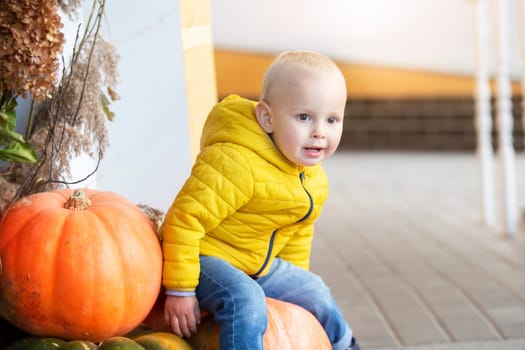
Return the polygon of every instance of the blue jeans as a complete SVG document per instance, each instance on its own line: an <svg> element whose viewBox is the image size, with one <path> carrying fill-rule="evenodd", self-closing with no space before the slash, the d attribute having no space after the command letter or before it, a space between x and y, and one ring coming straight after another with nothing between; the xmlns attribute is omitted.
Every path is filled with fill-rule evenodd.
<svg viewBox="0 0 525 350"><path fill-rule="evenodd" d="M275 259L268 274L258 279L254 279L222 259L200 256L201 270L199 283L196 292L201 308L213 314L219 326L220 338L220 347L224 350L263 350L263 337L267 324L267 312L265 300L266 296L299 305L312 313L325 329L334 350L340 350L347 349L351 341L352 334L328 288L319 276L291 264L279 258Z"/></svg>

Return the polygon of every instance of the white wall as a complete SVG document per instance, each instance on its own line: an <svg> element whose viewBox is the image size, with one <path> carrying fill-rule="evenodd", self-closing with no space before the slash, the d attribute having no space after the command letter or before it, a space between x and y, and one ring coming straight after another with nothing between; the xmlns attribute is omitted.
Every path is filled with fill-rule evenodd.
<svg viewBox="0 0 525 350"><path fill-rule="evenodd" d="M108 124L110 145L97 174L97 187L102 190L107 190L119 193L136 203L143 203L162 210L166 210L189 173L191 165L184 85L182 46L180 28L179 1L167 0L153 1L106 1L106 16L104 38L114 44L121 57L119 67L121 81L117 88L121 99L110 106L116 115L114 122Z"/></svg>
<svg viewBox="0 0 525 350"><path fill-rule="evenodd" d="M211 0L214 42L220 48L274 53L290 49L308 49L317 50L344 62L395 67L458 74L475 75L476 63L475 0L307 0ZM510 12L509 21L511 28L510 39L512 46L511 61L511 71L514 77L520 77L519 45L516 22L525 20L515 7L515 1L510 1ZM496 25L496 12L493 8L492 26ZM524 32L521 39L525 40Z"/></svg>

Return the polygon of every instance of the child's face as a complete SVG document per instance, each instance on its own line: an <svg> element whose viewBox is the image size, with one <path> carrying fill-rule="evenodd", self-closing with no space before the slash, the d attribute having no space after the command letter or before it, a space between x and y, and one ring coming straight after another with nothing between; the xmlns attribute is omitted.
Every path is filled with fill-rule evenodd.
<svg viewBox="0 0 525 350"><path fill-rule="evenodd" d="M273 88L267 102L261 102L257 108L259 122L265 131L271 134L274 142L283 155L292 162L301 166L312 166L330 157L335 151L340 141L342 135L344 111L347 97L345 82L340 72L334 70L315 73L309 72L290 72L287 77L280 78ZM262 119L258 114L263 114Z"/></svg>

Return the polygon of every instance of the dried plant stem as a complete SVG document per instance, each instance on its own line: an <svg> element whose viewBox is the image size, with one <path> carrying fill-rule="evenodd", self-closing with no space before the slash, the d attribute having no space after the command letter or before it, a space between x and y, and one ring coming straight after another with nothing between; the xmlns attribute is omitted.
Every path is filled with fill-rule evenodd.
<svg viewBox="0 0 525 350"><path fill-rule="evenodd" d="M101 5L97 12L95 21L94 26L93 43L89 52L87 63L87 67L84 77L84 82L88 81L87 80L87 76L89 72L91 65L94 50L99 33L101 25L101 20L103 15L103 11L105 3L105 0L101 0ZM79 102L72 121L72 125L75 125L76 121L78 117L81 105L82 100L85 92L86 84L82 85L81 93L79 98ZM94 2L88 22L89 24L95 11L95 4ZM87 38L86 31L80 44L81 48L86 42Z"/></svg>
<svg viewBox="0 0 525 350"><path fill-rule="evenodd" d="M33 99L31 102L29 114L28 119L28 124L26 130L25 138L28 139L30 134L31 134L33 128L34 116L34 112L35 102Z"/></svg>
<svg viewBox="0 0 525 350"><path fill-rule="evenodd" d="M0 196L0 217L16 200L29 194L76 184L87 180L97 172L107 144L106 119L110 117L107 111L107 100L101 98L104 86L113 91L112 87L118 80L116 65L118 57L112 46L100 37L100 31L104 14L105 0L93 0L91 10L82 30L80 26L77 30L72 54L67 65L63 61L61 78L51 94L52 98L47 99L39 106L36 112L31 108L26 135L28 141L38 154L39 162L35 164L12 163L7 172L0 173L0 193L8 189L16 194L10 196ZM83 152L97 158L96 165L92 171L81 179L66 180L70 173L70 158Z"/></svg>

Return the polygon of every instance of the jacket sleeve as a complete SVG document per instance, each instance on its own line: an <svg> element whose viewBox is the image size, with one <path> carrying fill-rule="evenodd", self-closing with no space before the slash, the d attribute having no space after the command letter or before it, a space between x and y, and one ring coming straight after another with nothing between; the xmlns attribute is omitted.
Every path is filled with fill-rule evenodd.
<svg viewBox="0 0 525 350"><path fill-rule="evenodd" d="M190 175L167 212L162 228L164 262L163 273L163 285L167 290L188 291L193 291L198 284L200 269L199 259L200 241L205 235L219 225L222 220L227 217L248 202L253 192L253 178L251 170L244 156L233 147L223 144L217 144L204 150L197 159Z"/></svg>
<svg viewBox="0 0 525 350"><path fill-rule="evenodd" d="M313 235L313 223L302 227L295 233L281 250L278 256L283 259L293 264L306 270L309 270L310 264L310 258Z"/></svg>

